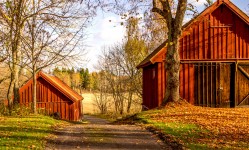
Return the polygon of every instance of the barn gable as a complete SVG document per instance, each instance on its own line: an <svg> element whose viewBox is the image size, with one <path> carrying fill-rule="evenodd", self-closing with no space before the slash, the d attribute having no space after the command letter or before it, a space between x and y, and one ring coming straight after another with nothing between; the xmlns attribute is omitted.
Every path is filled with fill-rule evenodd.
<svg viewBox="0 0 249 150"><path fill-rule="evenodd" d="M82 96L77 93L55 76L51 76L42 72L38 72L36 76L37 84L37 108L49 114L54 114L52 113L59 112L61 115L62 119L71 120L76 120L80 119L81 113L81 106ZM21 105L30 106L32 102L33 79L30 79L28 82L19 89L19 96L20 94L19 100Z"/></svg>
<svg viewBox="0 0 249 150"><path fill-rule="evenodd" d="M181 97L196 105L214 107L233 107L249 103L248 97L249 83L249 75L245 78L245 73L249 72L249 66L241 63L249 64L249 17L236 6L228 0L218 0L199 15L184 25L182 35L179 41L179 50L181 62L180 69L180 93ZM167 42L164 42L139 64L136 68L143 68L143 104L148 108L153 108L159 106L164 98L167 74L164 68L164 61L166 50L165 46ZM238 87L243 86L243 92ZM240 69L240 73L236 71Z"/></svg>
<svg viewBox="0 0 249 150"><path fill-rule="evenodd" d="M193 60L193 61L203 59L207 60L212 59L232 59L238 59L247 58L247 54L249 49L249 45L247 44L249 39L247 35L249 34L249 20L248 16L244 13L232 3L230 1L226 1L222 3L216 2L197 17L185 25L184 26L183 33L180 39L180 54L181 60Z"/></svg>

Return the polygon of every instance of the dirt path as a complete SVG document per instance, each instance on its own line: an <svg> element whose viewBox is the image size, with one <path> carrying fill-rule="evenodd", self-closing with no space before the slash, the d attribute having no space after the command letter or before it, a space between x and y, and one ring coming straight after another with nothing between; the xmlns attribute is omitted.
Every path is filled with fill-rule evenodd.
<svg viewBox="0 0 249 150"><path fill-rule="evenodd" d="M55 134L56 138L48 140L46 146L45 150L58 149L70 149L102 150L111 150L115 149L122 150L155 150L172 149L166 145L154 135L146 130L138 126L132 125L112 125L106 120L90 116L84 116L86 120L88 120L90 124L77 124L61 129L57 129L54 134Z"/></svg>

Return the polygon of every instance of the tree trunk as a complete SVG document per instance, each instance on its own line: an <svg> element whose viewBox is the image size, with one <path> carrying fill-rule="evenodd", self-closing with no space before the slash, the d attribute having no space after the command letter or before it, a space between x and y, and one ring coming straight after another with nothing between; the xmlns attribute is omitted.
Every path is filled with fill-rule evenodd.
<svg viewBox="0 0 249 150"><path fill-rule="evenodd" d="M152 11L157 13L163 17L167 25L168 35L167 45L164 47L167 47L165 66L165 67L167 74L166 89L165 98L162 104L164 107L166 103L171 102L175 102L179 101L180 97L179 85L180 59L178 47L179 47L179 43L178 39L180 38L182 29L182 25L187 6L187 0L178 0L177 2L177 6L176 10L172 11L173 7L170 2L172 1L167 0L163 1L159 1L162 5L158 5L158 1L153 0L152 3L153 3L153 7Z"/></svg>
<svg viewBox="0 0 249 150"><path fill-rule="evenodd" d="M20 66L18 65L19 64L19 60L18 62L17 60L17 62L18 64L17 64L13 64L15 65L14 77L15 75L14 88L14 103L13 101L14 105L17 105L19 102L19 76ZM17 57L19 57L18 55Z"/></svg>
<svg viewBox="0 0 249 150"><path fill-rule="evenodd" d="M168 102L175 102L179 101L180 98L179 93L179 80L180 62L180 58L178 48L178 39L174 40L176 41L168 42L168 49L166 55L166 59L165 66L167 71L166 92L165 98L163 104L164 105Z"/></svg>
<svg viewBox="0 0 249 150"><path fill-rule="evenodd" d="M20 66L19 68L18 50L16 49L15 48L12 52L12 64L10 65L11 75L11 79L8 90L7 97L8 101L9 113L11 116L11 112L13 108L13 95L14 97L14 103L17 104L19 99L19 72Z"/></svg>
<svg viewBox="0 0 249 150"><path fill-rule="evenodd" d="M36 109L37 101L37 96L36 98L37 94L36 92L37 92L36 88L37 90L37 85L36 74L36 70L35 72L36 68L37 67L33 66L33 89L32 93L33 97L33 104L32 109L33 107L33 113L36 114L37 114L37 107Z"/></svg>
<svg viewBox="0 0 249 150"><path fill-rule="evenodd" d="M132 105L133 92L129 92L128 97L127 109L127 113L130 113L131 103Z"/></svg>
<svg viewBox="0 0 249 150"><path fill-rule="evenodd" d="M11 115L13 107L13 92L14 88L15 78L13 72L11 74L11 79L8 90L7 97L8 101L9 115Z"/></svg>

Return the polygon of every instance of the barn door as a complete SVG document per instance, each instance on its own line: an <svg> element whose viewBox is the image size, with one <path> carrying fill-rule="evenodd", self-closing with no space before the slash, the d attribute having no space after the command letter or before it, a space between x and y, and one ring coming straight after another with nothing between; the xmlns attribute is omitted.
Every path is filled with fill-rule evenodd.
<svg viewBox="0 0 249 150"><path fill-rule="evenodd" d="M219 82L217 88L218 99L217 106L220 107L230 107L232 105L231 96L231 78L232 75L231 68L232 67L231 64L221 63L218 68L219 68L219 73L218 80Z"/></svg>
<svg viewBox="0 0 249 150"><path fill-rule="evenodd" d="M241 64L237 65L237 75L236 79L237 77L236 90L236 99L235 104L236 106L240 106L249 105L249 64Z"/></svg>
<svg viewBox="0 0 249 150"><path fill-rule="evenodd" d="M218 63L198 63L195 67L195 105L197 105L207 107L230 107L230 102L231 104L230 98L231 70L231 66L230 64Z"/></svg>

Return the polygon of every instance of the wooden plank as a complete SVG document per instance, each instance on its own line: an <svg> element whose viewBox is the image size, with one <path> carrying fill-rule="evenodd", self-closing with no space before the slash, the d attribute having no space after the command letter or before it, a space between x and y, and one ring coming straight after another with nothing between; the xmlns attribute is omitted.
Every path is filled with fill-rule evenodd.
<svg viewBox="0 0 249 150"><path fill-rule="evenodd" d="M193 64L189 64L188 67L189 65L189 100L191 104L194 104L194 91L195 79L194 74L195 76L194 71L194 69Z"/></svg>
<svg viewBox="0 0 249 150"><path fill-rule="evenodd" d="M198 35L199 44L198 45L199 49L198 47L199 53L199 59L203 59L203 32L202 34L203 30L203 24L204 23L200 22L198 28L199 28Z"/></svg>
<svg viewBox="0 0 249 150"><path fill-rule="evenodd" d="M219 29L213 28L212 27L213 31L213 44L211 45L213 45L214 59L217 59L219 56L219 52L217 46L217 40L218 42L217 37L217 30ZM214 20L214 23L216 23L216 20Z"/></svg>
<svg viewBox="0 0 249 150"><path fill-rule="evenodd" d="M197 36L196 34L197 40L197 45L196 43L198 55L197 59L200 59L201 58L200 51L200 43L201 45L200 38L200 22L197 26Z"/></svg>
<svg viewBox="0 0 249 150"><path fill-rule="evenodd" d="M208 57L209 59L213 58L211 47L211 30L210 25L211 27L210 22L212 21L211 16L212 15L209 15L208 28Z"/></svg>
<svg viewBox="0 0 249 150"><path fill-rule="evenodd" d="M156 106L157 105L156 107L160 106L160 105L162 101L162 93L161 89L162 79L161 81L162 78L161 73L162 65L161 64L163 63L158 63L157 68L157 86L156 84L157 88L157 97L158 95L157 99L158 97L157 102Z"/></svg>
<svg viewBox="0 0 249 150"><path fill-rule="evenodd" d="M201 97L200 99L201 88L199 87L201 87L200 83L201 85L200 80L200 65L198 62L198 70L197 75L198 81L197 79L198 83L197 85L199 86L197 86L198 96L198 104L200 107L200 101Z"/></svg>
<svg viewBox="0 0 249 150"><path fill-rule="evenodd" d="M226 58L229 58L228 43L229 45L228 41L228 37L229 33L228 35L229 29L230 28L226 28L226 33L225 44L226 54Z"/></svg>
<svg viewBox="0 0 249 150"><path fill-rule="evenodd" d="M180 64L180 95L182 99L184 96L183 97L184 93L183 95L184 91L183 88L184 84L183 79L183 64Z"/></svg>
<svg viewBox="0 0 249 150"><path fill-rule="evenodd" d="M204 79L205 81L204 75L205 75L204 71L205 67L204 63L202 63L202 83L203 87L202 91L203 89L202 94L202 106L204 106L205 96L205 84Z"/></svg>
<svg viewBox="0 0 249 150"><path fill-rule="evenodd" d="M239 66L237 66L241 73L249 80L249 75L242 67L238 65Z"/></svg>
<svg viewBox="0 0 249 150"><path fill-rule="evenodd" d="M235 107L236 105L236 100L237 94L236 95L237 91L236 93L237 89L237 85L235 85L240 83L236 82L237 74L236 76L237 72L236 73L237 69L237 64L235 63L231 65L231 82L230 86L231 94L231 103L230 107Z"/></svg>
<svg viewBox="0 0 249 150"><path fill-rule="evenodd" d="M221 62L218 67L219 69L219 73L218 71L219 75L218 73L219 79L218 89L219 91L219 105L221 105L222 99L222 93L220 88L222 83L221 84L222 78L222 74L221 76L222 71L222 67Z"/></svg>
<svg viewBox="0 0 249 150"><path fill-rule="evenodd" d="M162 66L163 66L162 69L162 73L163 79L162 84L163 98L164 100L165 94L165 81L166 83L165 78L165 64L163 61Z"/></svg>
<svg viewBox="0 0 249 150"><path fill-rule="evenodd" d="M185 37L186 36L182 37L182 51L181 49L182 53L182 59L185 59L186 58L185 53L186 53L185 50Z"/></svg>
<svg viewBox="0 0 249 150"><path fill-rule="evenodd" d="M210 73L211 71L210 75L211 75L210 79L211 77L210 82L210 104L211 108L213 104L213 93L212 88L213 90L213 83L212 85L213 81L213 76L212 78L213 74L213 65L211 61L210 71L211 69Z"/></svg>
<svg viewBox="0 0 249 150"><path fill-rule="evenodd" d="M206 67L206 104L207 108L209 104L208 105L209 97L209 93L210 95L209 90L209 81L210 83L209 78L209 65L207 62Z"/></svg>
<svg viewBox="0 0 249 150"><path fill-rule="evenodd" d="M224 32L224 28L220 28L220 36L221 34L220 40L220 44L221 48L220 46L221 50L221 57L222 59L226 57L223 56L225 55L225 51L223 50L225 50L224 45L225 45L223 32Z"/></svg>
<svg viewBox="0 0 249 150"><path fill-rule="evenodd" d="M247 56L246 43L246 35L245 34L247 33L243 33L243 44L242 42L243 50L243 54L244 52L243 58L249 58Z"/></svg>
<svg viewBox="0 0 249 150"><path fill-rule="evenodd" d="M215 107L219 106L218 105L217 100L218 100L217 91L217 79L218 81L217 76L218 78L217 74L218 70L217 71L218 67L217 69L217 63L215 63L215 99L214 97L215 101Z"/></svg>
<svg viewBox="0 0 249 150"><path fill-rule="evenodd" d="M196 75L197 81L196 88L197 94L197 98L196 102L199 107L200 104L200 100L199 95L200 97L200 93L199 89L200 91L199 85L200 81L199 80L199 63L197 64L197 68L196 73L197 71Z"/></svg>
<svg viewBox="0 0 249 150"><path fill-rule="evenodd" d="M192 34L193 32L192 36L192 40L191 38L192 44L191 48L193 52L193 59L196 59L197 58L196 55L197 57L196 53L196 49L195 45L196 41L195 37L196 31L195 30L195 26L194 25L193 30Z"/></svg>
<svg viewBox="0 0 249 150"><path fill-rule="evenodd" d="M185 96L186 100L189 100L189 71L188 64L184 64L185 66L185 76L184 74L185 82Z"/></svg>
<svg viewBox="0 0 249 150"><path fill-rule="evenodd" d="M208 44L209 46L208 39L209 39L208 36L208 26L209 22L208 24L208 18L206 18L205 25L204 33L206 34L204 34L205 36L204 40L205 38L205 43L204 47L206 48L204 48L205 52L205 59L208 59Z"/></svg>
<svg viewBox="0 0 249 150"><path fill-rule="evenodd" d="M237 105L238 106L239 106L244 102L247 100L248 100L249 96L249 94Z"/></svg>
<svg viewBox="0 0 249 150"><path fill-rule="evenodd" d="M186 87L185 89L186 84L185 77L185 64L182 64L183 76L183 99L186 99L185 92L186 94Z"/></svg>

